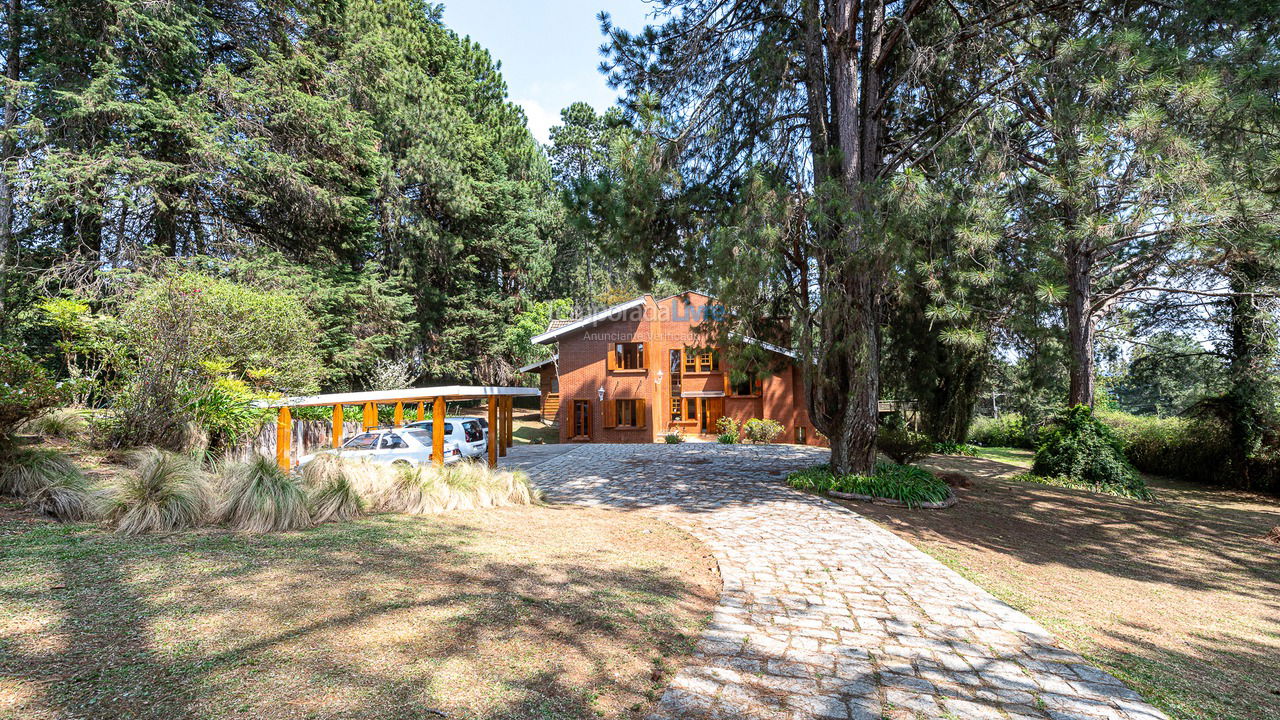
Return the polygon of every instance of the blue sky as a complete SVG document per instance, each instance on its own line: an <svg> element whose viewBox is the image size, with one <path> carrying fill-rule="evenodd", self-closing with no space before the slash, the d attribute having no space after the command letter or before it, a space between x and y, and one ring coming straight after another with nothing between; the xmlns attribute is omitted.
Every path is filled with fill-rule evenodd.
<svg viewBox="0 0 1280 720"><path fill-rule="evenodd" d="M638 31L645 23L649 5L641 0L456 0L445 3L444 20L447 26L477 41L502 63L502 72L509 86L510 98L525 109L531 131L540 142L547 142L547 129L558 123L560 109L580 99L591 104L599 111L613 104L616 96L597 69L601 60L598 50L603 41L596 15L601 9L610 12L616 25Z"/></svg>

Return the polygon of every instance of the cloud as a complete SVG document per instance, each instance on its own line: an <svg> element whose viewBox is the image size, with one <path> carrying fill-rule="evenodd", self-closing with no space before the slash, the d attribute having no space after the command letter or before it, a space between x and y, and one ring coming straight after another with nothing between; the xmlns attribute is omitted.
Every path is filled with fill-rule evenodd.
<svg viewBox="0 0 1280 720"><path fill-rule="evenodd" d="M544 144L549 143L549 129L560 122L558 113L549 111L536 101L529 99L516 99L515 103L524 109L527 119L527 126L535 139Z"/></svg>

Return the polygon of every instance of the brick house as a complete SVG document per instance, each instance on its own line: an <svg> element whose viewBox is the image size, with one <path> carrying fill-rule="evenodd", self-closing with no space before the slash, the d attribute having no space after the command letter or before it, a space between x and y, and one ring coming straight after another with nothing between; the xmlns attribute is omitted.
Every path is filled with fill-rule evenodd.
<svg viewBox="0 0 1280 720"><path fill-rule="evenodd" d="M707 350L698 329L713 313L723 310L704 294L689 292L658 299L648 295L619 304L580 320L553 320L547 331L533 338L536 343L558 346L556 356L520 369L540 374L543 417L559 423L561 442L585 441L614 443L658 441L671 427L681 427L686 434L715 435L719 417L774 419L784 426L778 441L819 445L820 440L810 421L803 397L803 379L790 350L752 339L746 340L785 357L785 370L761 380L734 384L715 349Z"/></svg>

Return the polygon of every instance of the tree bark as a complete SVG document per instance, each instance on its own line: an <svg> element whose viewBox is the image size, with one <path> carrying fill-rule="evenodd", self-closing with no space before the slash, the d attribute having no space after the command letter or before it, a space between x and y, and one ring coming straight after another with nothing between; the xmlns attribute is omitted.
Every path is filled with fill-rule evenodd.
<svg viewBox="0 0 1280 720"><path fill-rule="evenodd" d="M0 143L0 324L11 314L7 311L8 279L11 265L15 264L16 246L13 229L14 204L12 183L8 174L17 153L17 143L12 134L17 122L16 86L21 78L21 48L22 26L21 20L22 6L21 0L8 0L8 29L5 76L8 82L3 111L3 139Z"/></svg>
<svg viewBox="0 0 1280 720"><path fill-rule="evenodd" d="M1083 404L1092 407L1094 403L1094 333L1096 318L1092 305L1093 301L1092 272L1095 253L1092 240L1086 237L1070 240L1065 257L1068 291L1066 310L1068 335L1070 383L1068 397L1068 406Z"/></svg>

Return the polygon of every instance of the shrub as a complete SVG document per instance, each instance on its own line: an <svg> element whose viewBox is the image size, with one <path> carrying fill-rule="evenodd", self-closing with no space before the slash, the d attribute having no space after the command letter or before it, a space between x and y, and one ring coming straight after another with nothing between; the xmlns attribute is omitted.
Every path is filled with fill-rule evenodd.
<svg viewBox="0 0 1280 720"><path fill-rule="evenodd" d="M716 424L719 431L718 441L723 444L735 444L740 442L742 433L742 426L736 419L726 416L718 419Z"/></svg>
<svg viewBox="0 0 1280 720"><path fill-rule="evenodd" d="M925 435L904 429L885 426L877 430L876 445L879 450L899 464L909 464L929 454L933 443Z"/></svg>
<svg viewBox="0 0 1280 720"><path fill-rule="evenodd" d="M942 442L934 442L930 447L930 452L934 454L951 455L955 455L969 457L977 457L977 448L973 445L962 443L958 443L951 441L944 441Z"/></svg>
<svg viewBox="0 0 1280 720"><path fill-rule="evenodd" d="M1145 487L1143 482L1125 458L1123 443L1107 426L1093 416L1091 409L1084 404L1069 409L1052 423L1044 434L1032 467L1032 474L1043 477L1065 477L1079 483L1095 486L1109 486L1133 488Z"/></svg>
<svg viewBox="0 0 1280 720"><path fill-rule="evenodd" d="M1015 414L1007 414L999 418L977 417L970 426L967 441L974 444L989 447L1008 447L1026 449L1035 449L1037 444L1036 429L1024 420L1023 416Z"/></svg>
<svg viewBox="0 0 1280 720"><path fill-rule="evenodd" d="M45 449L15 450L9 446L0 458L0 494L17 496L40 512L63 521L77 521L89 519L95 515L95 500L90 483L73 461L61 452Z"/></svg>
<svg viewBox="0 0 1280 720"><path fill-rule="evenodd" d="M1164 418L1132 415L1118 412L1096 413L1095 416L1107 425L1122 442L1126 458L1138 471L1202 482L1223 482L1230 450L1227 429L1221 422L1211 418Z"/></svg>
<svg viewBox="0 0 1280 720"><path fill-rule="evenodd" d="M674 425L673 427L669 428L664 436L664 442L668 444L677 444L685 442L686 439L682 429Z"/></svg>
<svg viewBox="0 0 1280 720"><path fill-rule="evenodd" d="M880 462L870 476L856 474L835 477L827 465L821 465L795 472L788 476L788 484L797 489L823 493L834 491L897 500L911 507L917 507L924 503L944 502L950 495L950 488L941 480L927 470L914 466Z"/></svg>
<svg viewBox="0 0 1280 720"><path fill-rule="evenodd" d="M108 492L105 515L119 534L132 535L153 532L168 532L197 526L207 518L212 504L211 490L208 477L191 457L155 448L146 448L133 453L131 459L132 471L116 481Z"/></svg>
<svg viewBox="0 0 1280 720"><path fill-rule="evenodd" d="M271 459L260 457L246 463L235 463L222 468L226 496L218 515L220 519L234 529L250 532L284 531L308 527L311 523L306 494L297 478L287 475Z"/></svg>
<svg viewBox="0 0 1280 720"><path fill-rule="evenodd" d="M43 415L54 408L64 405L71 399L71 388L69 384L56 382L45 369L16 347L7 345L0 345L0 436L12 434L20 425Z"/></svg>
<svg viewBox="0 0 1280 720"><path fill-rule="evenodd" d="M763 444L772 443L783 431L782 425L774 419L759 419L751 418L742 427L742 434L747 441L757 444Z"/></svg>

